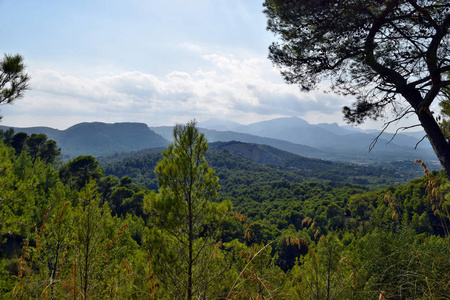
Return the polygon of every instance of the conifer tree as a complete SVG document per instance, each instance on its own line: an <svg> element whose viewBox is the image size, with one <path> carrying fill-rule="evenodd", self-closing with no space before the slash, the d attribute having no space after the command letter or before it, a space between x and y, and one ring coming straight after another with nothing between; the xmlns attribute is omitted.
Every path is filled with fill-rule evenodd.
<svg viewBox="0 0 450 300"><path fill-rule="evenodd" d="M147 201L146 210L152 214L151 220L163 230L153 229L153 245L159 242L158 249L154 252L160 269L161 279L167 290L172 291L171 298L184 299L191 299L199 297L206 297L210 291L208 288L212 281L224 270L217 266L217 262L212 263L215 257L215 253L221 243L214 239L221 221L231 208L228 201L220 204L209 202L217 198L218 180L214 170L210 168L205 160L204 155L208 148L207 142L203 134L200 134L193 121L185 125L177 125L174 129L174 142L163 154L164 158L159 162L155 170L158 175L159 183L159 193L150 196L150 201Z"/></svg>
<svg viewBox="0 0 450 300"><path fill-rule="evenodd" d="M111 216L111 211L107 203L100 205L100 196L93 181L91 181L81 190L79 204L74 208L73 219L73 232L72 239L73 249L72 260L74 271L74 276L71 288L74 294L83 299L116 298L120 292L127 289L128 282L127 279L129 274L123 274L123 271L128 268L128 263L127 254L131 252L136 246L127 231L128 225L121 222L118 218Z"/></svg>
<svg viewBox="0 0 450 300"><path fill-rule="evenodd" d="M23 61L23 57L19 55L9 55L5 54L3 60L0 60L0 104L7 104L11 103L16 99L23 97L24 93L28 88L29 75L24 72L25 68Z"/></svg>

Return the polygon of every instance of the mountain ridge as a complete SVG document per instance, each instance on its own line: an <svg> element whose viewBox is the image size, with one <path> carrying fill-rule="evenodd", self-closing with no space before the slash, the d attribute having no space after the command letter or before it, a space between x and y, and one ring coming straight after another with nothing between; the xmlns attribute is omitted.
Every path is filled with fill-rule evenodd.
<svg viewBox="0 0 450 300"><path fill-rule="evenodd" d="M248 143L263 144L306 157L363 164L381 164L396 161L409 160L412 164L415 159L422 159L434 168L441 168L430 146L424 146L427 142L423 141L416 151L414 148L419 140L420 133L399 133L392 142L392 134L382 134L373 150L369 154L369 146L378 135L372 131L365 131L360 129L343 127L335 123L310 124L304 120L296 117L289 117L237 126L238 122L225 121L230 126L236 126L241 132L227 130L207 129L199 126L199 130L204 133L209 142L223 142L238 141ZM54 139L62 150L63 154L72 157L83 155L103 156L110 154L140 150L150 148L166 147L172 140L173 127L169 126L150 127L144 123L128 122L117 123L83 122L72 126L64 130L53 129L49 127L14 128L16 132L22 131L29 134L36 133L45 133L49 139ZM206 123L209 127L220 128L220 121ZM7 129L9 126L0 126L0 129Z"/></svg>
<svg viewBox="0 0 450 300"><path fill-rule="evenodd" d="M48 138L56 141L59 147L61 147L63 155L71 157L75 157L79 155L89 155L98 156L149 148L166 147L169 143L168 141L151 130L146 124L133 122L119 123L83 122L72 126L64 130L53 129L46 127L14 128L15 132L24 132L30 135L34 133L42 133L46 134ZM0 129L5 130L11 127L4 126L0 126Z"/></svg>

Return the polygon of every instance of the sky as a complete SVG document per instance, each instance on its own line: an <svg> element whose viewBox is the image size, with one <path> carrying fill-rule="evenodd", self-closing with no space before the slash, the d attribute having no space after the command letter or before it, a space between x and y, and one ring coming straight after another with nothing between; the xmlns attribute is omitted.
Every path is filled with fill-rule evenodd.
<svg viewBox="0 0 450 300"><path fill-rule="evenodd" d="M191 121L224 120L247 124L282 117L299 117L313 124L335 122L344 126L341 110L344 105L350 105L354 99L317 91L302 93L297 86L286 84L277 70L267 58L269 45L276 40L276 36L266 30L266 18L263 12L263 0L121 0L80 0L74 1L52 0L0 0L0 52L22 55L31 79L29 91L12 105L0 106L1 125L20 127L43 126L64 129L81 122L141 122L152 126L171 125ZM368 122L363 128L382 128L383 122Z"/></svg>

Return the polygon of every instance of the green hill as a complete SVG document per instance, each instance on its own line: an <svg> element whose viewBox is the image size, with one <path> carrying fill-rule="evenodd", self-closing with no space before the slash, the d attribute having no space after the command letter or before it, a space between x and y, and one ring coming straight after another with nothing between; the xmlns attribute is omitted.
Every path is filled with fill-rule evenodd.
<svg viewBox="0 0 450 300"><path fill-rule="evenodd" d="M47 135L49 139L55 140L65 156L75 157L79 155L89 155L98 156L144 149L149 148L163 147L167 146L169 142L153 131L144 123L119 123L109 124L97 122L91 123L82 123L72 126L65 130L60 130L44 127L18 128L14 128L16 132L25 132L29 134L36 133L43 133ZM0 126L0 129L6 129L9 127Z"/></svg>
<svg viewBox="0 0 450 300"><path fill-rule="evenodd" d="M242 184L247 185L256 183L284 180L291 182L301 182L314 180L327 181L334 181L357 184L370 185L383 185L405 183L424 174L417 165L412 171L402 167L401 161L395 168L362 166L354 164L333 162L324 160L307 158L284 151L266 145L252 144L233 141L212 143L206 155L209 165L214 168L219 176L222 192ZM103 157L99 158L101 165L105 169L105 174L119 177L128 176L134 179L135 183L140 184L152 189L157 189L156 177L153 171L161 155L162 149L150 149L130 153Z"/></svg>

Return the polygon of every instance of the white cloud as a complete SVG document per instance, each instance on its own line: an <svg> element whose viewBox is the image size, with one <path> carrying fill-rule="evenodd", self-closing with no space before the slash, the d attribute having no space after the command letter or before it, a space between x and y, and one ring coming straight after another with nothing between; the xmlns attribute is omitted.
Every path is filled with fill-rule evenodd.
<svg viewBox="0 0 450 300"><path fill-rule="evenodd" d="M348 101L333 95L316 92L308 94L301 93L297 86L288 85L280 81L272 81L273 68L268 60L263 58L238 59L232 56L211 54L202 56L206 64L192 73L174 71L162 76L133 71L104 75L91 78L71 75L53 70L39 70L32 72L32 90L12 108L4 108L4 123L14 120L7 115L29 115L33 113L47 116L47 120L51 120L52 126L60 128L70 126L67 121L73 122L77 116L82 120L113 122L133 121L146 123L150 125L172 124L176 122L184 122L194 118L200 121L213 118L227 119L239 122L249 123L281 116L299 116L313 123L325 121L316 119L327 115L336 118L328 121L337 121L341 119L340 110ZM31 126L40 124L26 124L22 126ZM36 117L35 122L43 120Z"/></svg>

